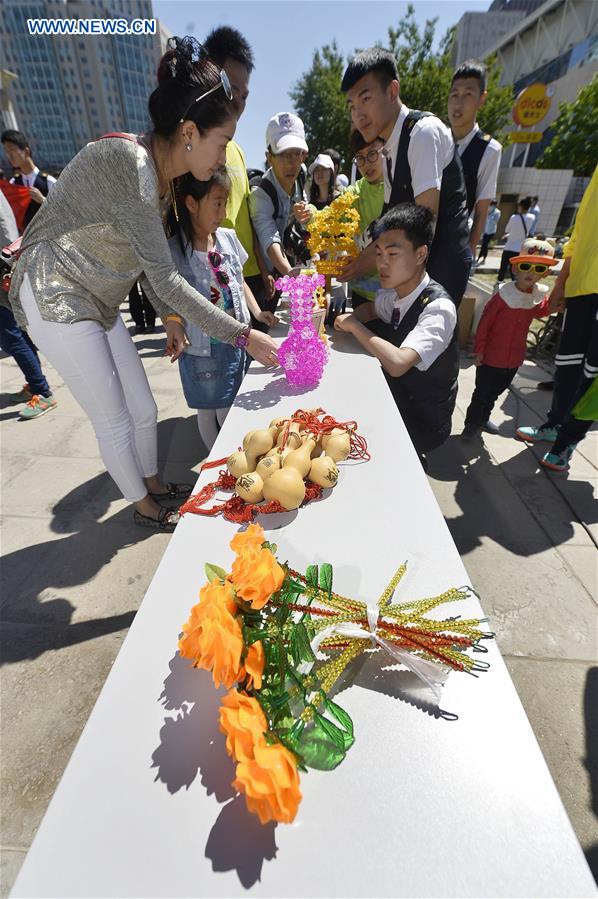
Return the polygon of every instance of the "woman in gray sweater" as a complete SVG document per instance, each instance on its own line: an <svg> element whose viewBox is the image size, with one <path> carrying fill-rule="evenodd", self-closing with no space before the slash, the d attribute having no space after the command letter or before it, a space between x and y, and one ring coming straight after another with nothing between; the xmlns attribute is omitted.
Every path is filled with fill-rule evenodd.
<svg viewBox="0 0 598 899"><path fill-rule="evenodd" d="M168 352L174 362L185 348L184 319L188 319L218 340L245 347L262 365L276 364L276 345L267 335L244 326L197 292L174 268L162 223L162 214L171 201L177 210L172 180L188 172L205 181L225 162L226 146L236 127L235 105L226 75L209 62L201 45L190 38L172 39L158 69L158 86L148 101L153 130L147 135L108 136L85 146L64 170L50 195L24 234L22 252L12 277L10 300L15 316L65 381L93 424L105 465L126 498L134 504L136 523L172 531L178 520L177 511L159 506L157 499L185 495L189 486L166 484L158 477L156 407L140 358L119 314L119 306L138 278L165 325Z"/></svg>

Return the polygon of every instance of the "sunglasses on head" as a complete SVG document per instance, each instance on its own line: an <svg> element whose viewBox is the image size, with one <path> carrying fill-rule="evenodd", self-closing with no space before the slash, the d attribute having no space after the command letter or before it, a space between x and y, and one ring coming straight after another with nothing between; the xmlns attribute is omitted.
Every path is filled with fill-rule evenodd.
<svg viewBox="0 0 598 899"><path fill-rule="evenodd" d="M220 79L219 83L192 101L183 115L180 119L180 123L184 122L188 116L189 112L194 105L211 94L218 90L222 87L228 100L233 100L233 93L229 78L224 69L220 69Z"/></svg>
<svg viewBox="0 0 598 899"><path fill-rule="evenodd" d="M516 264L519 271L524 272L533 271L538 274L543 274L548 270L549 266L547 264L539 263L521 262Z"/></svg>

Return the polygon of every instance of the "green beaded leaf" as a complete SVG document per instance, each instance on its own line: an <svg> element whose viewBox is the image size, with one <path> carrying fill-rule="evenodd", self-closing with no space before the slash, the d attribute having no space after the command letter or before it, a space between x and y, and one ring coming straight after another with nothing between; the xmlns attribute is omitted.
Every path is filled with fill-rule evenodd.
<svg viewBox="0 0 598 899"><path fill-rule="evenodd" d="M217 580L225 580L227 576L226 571L220 567L207 562L205 565L205 572L206 576L210 582Z"/></svg>
<svg viewBox="0 0 598 899"><path fill-rule="evenodd" d="M305 576L307 585L313 587L318 588L318 565L311 565L307 567Z"/></svg>
<svg viewBox="0 0 598 899"><path fill-rule="evenodd" d="M297 649L298 659L294 664L299 664L299 662L312 662L316 661L316 657L313 652L310 643L310 639L305 624L299 621L294 627L294 640Z"/></svg>
<svg viewBox="0 0 598 899"><path fill-rule="evenodd" d="M342 732L333 724L315 712L312 722L303 731L297 741L297 748L307 766L319 770L327 771L336 768L343 760L346 754Z"/></svg>
<svg viewBox="0 0 598 899"><path fill-rule="evenodd" d="M324 563L320 566L319 579L319 584L321 589L328 593L329 598L333 590L332 589L333 571L332 566L328 563Z"/></svg>
<svg viewBox="0 0 598 899"><path fill-rule="evenodd" d="M330 699L326 698L323 703L325 708L336 720L340 725L343 730L344 747L346 751L352 746L355 740L354 735L354 726L351 718L347 712Z"/></svg>

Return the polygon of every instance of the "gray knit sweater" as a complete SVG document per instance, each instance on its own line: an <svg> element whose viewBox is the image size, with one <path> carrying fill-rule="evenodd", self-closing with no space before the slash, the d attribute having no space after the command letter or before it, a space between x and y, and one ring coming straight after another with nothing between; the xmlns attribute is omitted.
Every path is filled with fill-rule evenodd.
<svg viewBox="0 0 598 899"><path fill-rule="evenodd" d="M107 138L89 144L80 151L63 171L57 183L28 227L23 238L24 251L17 263L13 274L9 298L16 320L23 328L28 324L18 298L23 275L28 275L43 320L69 324L84 320L98 321L107 331L115 323L119 308L137 278L162 319L173 311L196 324L212 337L231 344L245 326L213 305L186 281L174 268L160 213L157 172L151 155L145 146L124 138Z"/></svg>

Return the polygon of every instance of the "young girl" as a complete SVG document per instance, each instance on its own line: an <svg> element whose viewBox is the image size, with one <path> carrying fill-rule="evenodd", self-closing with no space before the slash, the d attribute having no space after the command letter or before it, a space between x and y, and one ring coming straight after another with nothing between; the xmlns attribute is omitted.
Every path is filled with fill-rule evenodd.
<svg viewBox="0 0 598 899"><path fill-rule="evenodd" d="M219 227L225 217L230 181L224 169L218 169L209 181L199 181L190 174L181 179L177 188L176 201L179 219L169 243L173 261L181 275L203 294L210 297L213 304L247 326L250 322L249 309L258 321L272 327L277 322L273 313L261 310L243 278L243 268L247 255L233 230ZM179 359L179 369L185 398L190 408L196 409L200 436L209 451L212 447L240 386L249 361L246 350L213 338L188 319L184 324L190 344Z"/></svg>
<svg viewBox="0 0 598 899"><path fill-rule="evenodd" d="M502 392L508 389L525 357L527 332L533 319L549 315L551 311L548 298L549 287L537 283L553 265L557 264L552 246L544 241L529 238L523 242L519 255L510 258L514 281L508 280L502 283L485 307L476 334L474 346L476 373L475 389L465 417L465 427L461 436L462 441L470 442L478 438L482 428L494 433L499 429L488 420L496 401Z"/></svg>

